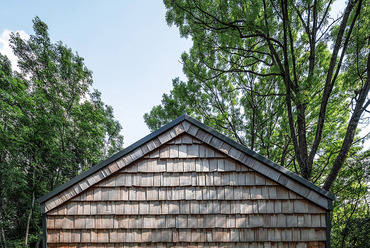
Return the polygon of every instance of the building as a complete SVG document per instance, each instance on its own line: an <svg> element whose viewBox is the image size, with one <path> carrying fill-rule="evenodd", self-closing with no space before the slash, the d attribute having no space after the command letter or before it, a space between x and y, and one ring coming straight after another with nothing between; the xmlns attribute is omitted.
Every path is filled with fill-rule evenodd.
<svg viewBox="0 0 370 248"><path fill-rule="evenodd" d="M282 167L255 153L190 117L183 115L175 120L47 194L39 199L43 213L44 247L214 247L308 247L329 247L330 219L330 212L332 208L333 195Z"/></svg>

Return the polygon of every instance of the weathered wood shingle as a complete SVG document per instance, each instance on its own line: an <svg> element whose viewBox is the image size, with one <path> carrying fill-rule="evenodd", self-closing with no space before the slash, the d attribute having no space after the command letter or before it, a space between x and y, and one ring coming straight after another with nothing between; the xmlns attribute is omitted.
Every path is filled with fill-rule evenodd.
<svg viewBox="0 0 370 248"><path fill-rule="evenodd" d="M330 200L325 193L296 178L289 173L244 150L239 146L199 124L194 119L187 119L170 124L158 134L151 135L105 165L93 170L78 180L73 180L69 185L40 200L45 206L48 247L186 247L190 246L195 247L325 247L326 235L326 213L330 206Z"/></svg>
<svg viewBox="0 0 370 248"><path fill-rule="evenodd" d="M256 241L261 242L296 242L305 241L314 236L316 241L325 239L325 210L320 208L262 175L229 158L214 158L213 153L203 153L203 157L191 158L182 158L178 155L159 160L150 156L137 162L130 167L122 169L115 174L96 184L78 197L73 198L65 204L50 211L48 215L48 244L79 244L95 242L116 245L117 243L140 244L149 240L155 243L172 243L177 242L207 244L213 242L217 245L227 243ZM158 183L154 182L154 173L158 176ZM172 149L176 150L175 144L171 144ZM188 142L189 138L179 138Z"/></svg>

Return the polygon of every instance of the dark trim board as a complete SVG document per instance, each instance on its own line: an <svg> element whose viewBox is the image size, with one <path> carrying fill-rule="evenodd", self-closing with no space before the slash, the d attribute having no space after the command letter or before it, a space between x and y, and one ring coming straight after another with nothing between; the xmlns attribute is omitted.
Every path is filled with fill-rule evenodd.
<svg viewBox="0 0 370 248"><path fill-rule="evenodd" d="M326 242L325 246L326 248L330 248L331 246L331 224L330 211L328 210L327 209L325 218L326 220Z"/></svg>
<svg viewBox="0 0 370 248"><path fill-rule="evenodd" d="M233 140L218 132L195 119L189 116L184 114L173 121L169 123L136 142L125 149L119 152L79 175L38 199L41 204L80 181L86 178L104 167L126 155L156 137L169 130L178 124L186 120L192 124L214 136L235 148L241 151L259 161L286 175L288 177L304 185L328 199L329 210L331 210L332 202L335 198L332 194L320 188L312 183L279 165L264 157L239 144Z"/></svg>
<svg viewBox="0 0 370 248"><path fill-rule="evenodd" d="M42 213L42 233L43 231L42 236L42 246L43 248L47 248L47 219L46 219L47 217L45 212L45 208L44 204L41 205Z"/></svg>

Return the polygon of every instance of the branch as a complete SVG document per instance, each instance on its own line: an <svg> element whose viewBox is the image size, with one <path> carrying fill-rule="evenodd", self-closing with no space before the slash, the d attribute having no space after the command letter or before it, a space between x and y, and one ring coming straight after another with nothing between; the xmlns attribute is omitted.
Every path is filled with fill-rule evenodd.
<svg viewBox="0 0 370 248"><path fill-rule="evenodd" d="M370 90L370 54L368 54L367 69L367 73L368 77L364 86L361 90L354 112L349 122L344 140L340 151L334 163L331 171L326 180L323 188L328 191L329 191L333 184L335 179L336 179L338 174L346 159L354 138L359 121L363 112L370 104L370 100L366 100Z"/></svg>
<svg viewBox="0 0 370 248"><path fill-rule="evenodd" d="M332 5L333 0L330 0L326 8L323 16L317 28L320 29L321 26L324 22L325 18L327 15L329 11L330 7L331 3Z"/></svg>
<svg viewBox="0 0 370 248"><path fill-rule="evenodd" d="M351 12L354 6L350 0L347 5L337 37L336 41L332 55L326 80L322 99L321 104L315 137L311 150L309 157L310 160L313 160L322 138L322 133L325 121L326 110L329 100L335 81L332 81L332 77L334 72L335 65L337 61L337 57L339 52L345 30L347 26L347 22L349 18ZM360 11L362 0L360 0L356 13L355 17L353 21L355 21ZM351 37L347 36L347 40ZM344 49L342 52L345 53Z"/></svg>
<svg viewBox="0 0 370 248"><path fill-rule="evenodd" d="M190 11L177 5L179 8L186 12L190 15L195 19L199 21L199 24L202 24L206 26L212 30L224 30L230 28L234 29L235 30L239 33L239 37L245 39L247 38L260 37L264 38L266 40L272 41L281 47L283 47L283 46L279 41L256 30L255 29L256 33L254 34L245 35L237 24L245 21L241 20L238 20L230 22L226 22L221 20L215 16L210 14L210 13L205 11L196 4L196 1L194 1L195 6L200 12L216 21L217 22L225 26L220 28L212 26L206 23L197 17Z"/></svg>

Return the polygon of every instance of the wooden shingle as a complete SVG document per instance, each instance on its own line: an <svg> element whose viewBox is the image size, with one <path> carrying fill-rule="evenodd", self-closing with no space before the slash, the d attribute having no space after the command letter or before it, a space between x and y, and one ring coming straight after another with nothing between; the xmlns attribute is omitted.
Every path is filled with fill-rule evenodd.
<svg viewBox="0 0 370 248"><path fill-rule="evenodd" d="M237 145L213 131L190 119L177 123L142 141L95 171L44 201L48 234L47 240L50 247L97 247L102 248L133 247L249 247L309 247L313 244L324 248L326 236L326 213L330 200L324 193L267 161Z"/></svg>

